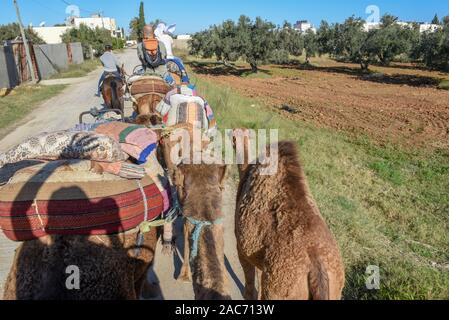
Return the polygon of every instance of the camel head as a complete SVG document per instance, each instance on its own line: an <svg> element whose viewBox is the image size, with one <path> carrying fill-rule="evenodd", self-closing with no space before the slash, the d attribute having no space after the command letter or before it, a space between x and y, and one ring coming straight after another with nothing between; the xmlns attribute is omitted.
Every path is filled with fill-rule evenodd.
<svg viewBox="0 0 449 320"><path fill-rule="evenodd" d="M178 166L175 172L174 182L178 191L179 199L183 207L184 215L199 220L210 221L214 221L222 217L221 206L222 208L222 193L227 171L227 165L183 165Z"/></svg>
<svg viewBox="0 0 449 320"><path fill-rule="evenodd" d="M158 94L149 94L142 97L138 98L133 101L134 103L134 109L138 115L148 115L156 113L156 108L158 104L162 101L162 97Z"/></svg>

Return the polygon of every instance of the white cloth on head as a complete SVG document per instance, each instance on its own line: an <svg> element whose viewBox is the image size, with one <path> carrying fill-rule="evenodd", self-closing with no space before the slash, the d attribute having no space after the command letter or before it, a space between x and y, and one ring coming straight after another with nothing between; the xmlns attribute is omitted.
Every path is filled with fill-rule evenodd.
<svg viewBox="0 0 449 320"><path fill-rule="evenodd" d="M176 25L174 24L167 27L165 23L159 23L154 33L157 39L163 43L165 45L167 53L167 57L168 59L172 59L174 58L173 51L172 47L174 42L173 39L170 34L174 32L176 28Z"/></svg>

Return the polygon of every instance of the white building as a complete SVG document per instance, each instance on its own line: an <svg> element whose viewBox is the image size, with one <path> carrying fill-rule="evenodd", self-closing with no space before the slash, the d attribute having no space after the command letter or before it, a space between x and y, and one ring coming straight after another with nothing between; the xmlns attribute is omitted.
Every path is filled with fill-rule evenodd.
<svg viewBox="0 0 449 320"><path fill-rule="evenodd" d="M381 22L366 22L364 25L364 31L367 32L371 31L372 30L379 29L381 24L379 23Z"/></svg>
<svg viewBox="0 0 449 320"><path fill-rule="evenodd" d="M442 27L439 25L432 24L426 23L416 23L419 25L420 31L421 33L429 31L434 32L440 28ZM380 22L368 22L364 24L364 31L368 32L372 30L378 29L382 26ZM403 27L406 27L413 28L415 24L414 22L408 22L398 21L397 24Z"/></svg>
<svg viewBox="0 0 449 320"><path fill-rule="evenodd" d="M424 23L420 24L420 32L423 33L428 31L433 32L434 32L441 28L441 26L436 24L435 24Z"/></svg>
<svg viewBox="0 0 449 320"><path fill-rule="evenodd" d="M111 36L116 37L123 38L124 36L120 28L118 30L116 20L113 18L107 17L103 17L99 15L92 15L91 17L87 18L74 17L71 20L71 24L78 28L82 23L92 29L99 28L103 28L111 31Z"/></svg>
<svg viewBox="0 0 449 320"><path fill-rule="evenodd" d="M305 20L300 20L302 21L298 21L294 26L294 29L302 33L305 33L310 30L315 33L317 31L309 21Z"/></svg>
<svg viewBox="0 0 449 320"><path fill-rule="evenodd" d="M191 35L186 34L184 35L178 35L177 38L179 40L190 40L192 38Z"/></svg>
<svg viewBox="0 0 449 320"><path fill-rule="evenodd" d="M68 26L62 26L58 27L33 27L33 31L34 31L48 44L55 44L62 43L62 41L61 37L65 32L74 27Z"/></svg>

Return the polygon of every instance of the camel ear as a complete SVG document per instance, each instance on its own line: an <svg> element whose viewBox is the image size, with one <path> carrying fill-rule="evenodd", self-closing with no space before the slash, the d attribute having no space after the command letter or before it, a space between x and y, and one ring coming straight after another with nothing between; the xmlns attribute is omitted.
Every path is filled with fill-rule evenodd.
<svg viewBox="0 0 449 320"><path fill-rule="evenodd" d="M226 179L228 169L227 165L222 165L218 167L219 180L220 188L222 188L224 187L224 183Z"/></svg>
<svg viewBox="0 0 449 320"><path fill-rule="evenodd" d="M181 204L184 200L186 195L185 194L184 181L185 183L185 174L184 174L182 166L180 166L176 168L174 174L174 181L178 194L179 199L181 202Z"/></svg>
<svg viewBox="0 0 449 320"><path fill-rule="evenodd" d="M175 175L174 173L175 179L175 184L180 187L184 187L185 178L185 174L183 170L183 166L181 165L175 169Z"/></svg>

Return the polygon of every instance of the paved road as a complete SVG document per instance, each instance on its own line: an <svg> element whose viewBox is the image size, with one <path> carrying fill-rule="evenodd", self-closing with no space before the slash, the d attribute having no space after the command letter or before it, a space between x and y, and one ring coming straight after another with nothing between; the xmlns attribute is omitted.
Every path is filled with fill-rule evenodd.
<svg viewBox="0 0 449 320"><path fill-rule="evenodd" d="M101 104L100 98L94 96L98 80L101 70L96 70L90 74L82 81L75 81L59 95L45 102L31 114L21 121L18 127L0 141L0 152L3 152L25 139L38 133L66 129L72 127L77 123L79 114ZM233 299L241 299L241 285L242 274L240 265L238 261L235 246L233 215L235 206L235 185L229 181L225 194L225 203L223 210L226 215L225 249L229 279L229 286ZM163 256L158 252L154 269L149 275L150 280L158 280L161 293L161 299L177 300L188 299L193 299L193 292L192 285L178 282L173 278L179 270L179 261L178 257ZM17 244L8 240L0 232L0 299L3 292L3 285L10 267ZM125 64L127 73L131 74L134 66L138 64L136 50L130 49L119 55L119 60ZM178 228L178 235L182 231Z"/></svg>

